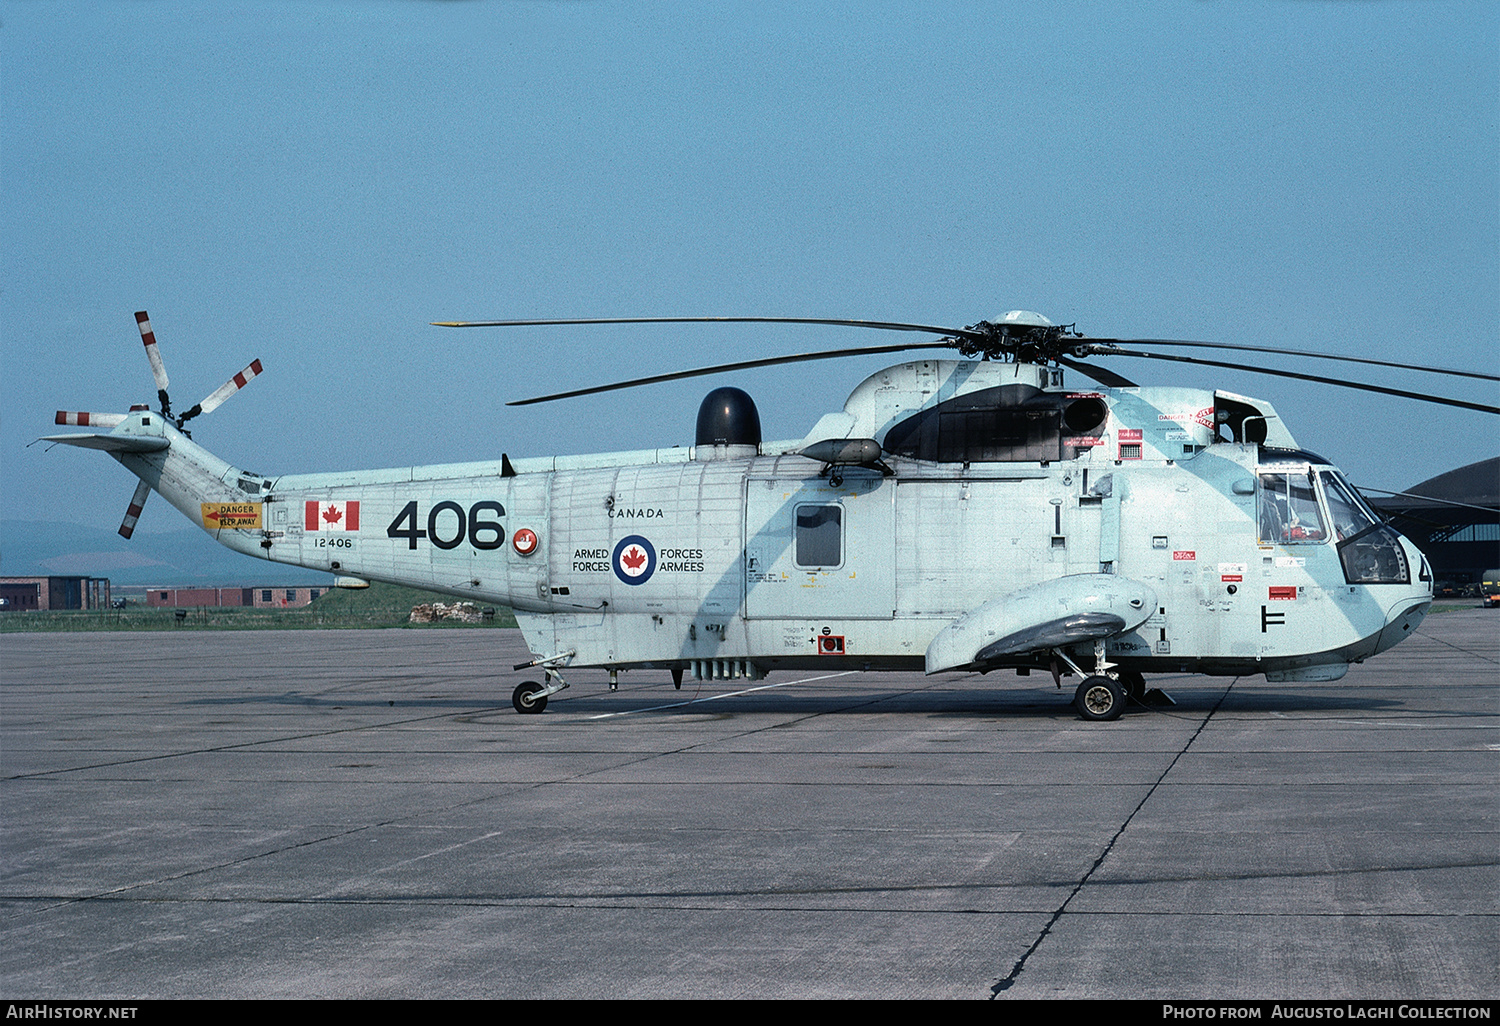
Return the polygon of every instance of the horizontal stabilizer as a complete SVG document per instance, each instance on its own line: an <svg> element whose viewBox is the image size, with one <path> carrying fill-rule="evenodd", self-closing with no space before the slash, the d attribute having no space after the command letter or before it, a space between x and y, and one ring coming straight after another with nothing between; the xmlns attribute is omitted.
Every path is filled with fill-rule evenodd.
<svg viewBox="0 0 1500 1026"><path fill-rule="evenodd" d="M71 445L110 452L143 453L164 450L170 446L170 441L164 437L144 436L126 436L98 433L44 436L41 441Z"/></svg>

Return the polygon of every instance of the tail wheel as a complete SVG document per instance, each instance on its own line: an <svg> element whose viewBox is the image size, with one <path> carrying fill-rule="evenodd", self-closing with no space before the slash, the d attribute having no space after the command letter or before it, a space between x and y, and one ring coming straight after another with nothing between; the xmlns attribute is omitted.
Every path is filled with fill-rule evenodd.
<svg viewBox="0 0 1500 1026"><path fill-rule="evenodd" d="M1074 695L1074 706L1083 719L1093 721L1109 721L1119 717L1125 705L1125 693L1120 683L1106 676L1101 675L1087 678L1079 686Z"/></svg>
<svg viewBox="0 0 1500 1026"><path fill-rule="evenodd" d="M534 714L541 713L547 705L547 696L540 694L544 689L540 683L529 681L516 686L512 695L512 703L517 712L523 714Z"/></svg>

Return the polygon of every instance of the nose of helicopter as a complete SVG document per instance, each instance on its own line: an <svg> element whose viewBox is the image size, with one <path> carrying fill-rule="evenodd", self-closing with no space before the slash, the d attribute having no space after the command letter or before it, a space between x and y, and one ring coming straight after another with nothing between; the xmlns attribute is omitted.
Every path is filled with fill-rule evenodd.
<svg viewBox="0 0 1500 1026"><path fill-rule="evenodd" d="M1411 578L1403 593L1386 608L1386 625L1377 636L1375 652L1383 652L1410 636L1425 617L1432 603L1432 576L1428 562L1420 550L1406 536L1400 536L1400 542L1408 567L1412 569Z"/></svg>

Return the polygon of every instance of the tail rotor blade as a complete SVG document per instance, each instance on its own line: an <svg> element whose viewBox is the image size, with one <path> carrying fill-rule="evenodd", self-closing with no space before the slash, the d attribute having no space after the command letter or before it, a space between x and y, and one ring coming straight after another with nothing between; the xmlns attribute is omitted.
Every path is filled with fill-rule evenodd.
<svg viewBox="0 0 1500 1026"><path fill-rule="evenodd" d="M169 381L146 310L138 311L135 315L143 343L151 366L154 379L162 405L163 416L170 416L170 402L168 394Z"/></svg>
<svg viewBox="0 0 1500 1026"><path fill-rule="evenodd" d="M158 390L165 391L169 386L169 381L148 316L147 311L139 311L135 315L144 346L151 366L154 379Z"/></svg>
<svg viewBox="0 0 1500 1026"><path fill-rule="evenodd" d="M87 426L107 428L113 428L125 420L127 415L121 414L111 414L84 412L60 411L56 411L55 424L67 426Z"/></svg>
<svg viewBox="0 0 1500 1026"><path fill-rule="evenodd" d="M214 410L264 370L259 359L255 359L252 363L186 413L180 418L183 423L201 414L208 413Z"/></svg>
<svg viewBox="0 0 1500 1026"><path fill-rule="evenodd" d="M150 493L150 488L145 481L139 481L118 533L127 540L131 538L145 502Z"/></svg>

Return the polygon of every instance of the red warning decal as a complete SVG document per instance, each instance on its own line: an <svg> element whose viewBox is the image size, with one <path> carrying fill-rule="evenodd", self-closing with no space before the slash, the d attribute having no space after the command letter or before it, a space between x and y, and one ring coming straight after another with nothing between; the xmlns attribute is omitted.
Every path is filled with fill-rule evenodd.
<svg viewBox="0 0 1500 1026"><path fill-rule="evenodd" d="M1296 600L1298 596L1298 588L1295 586L1269 586L1269 600Z"/></svg>

